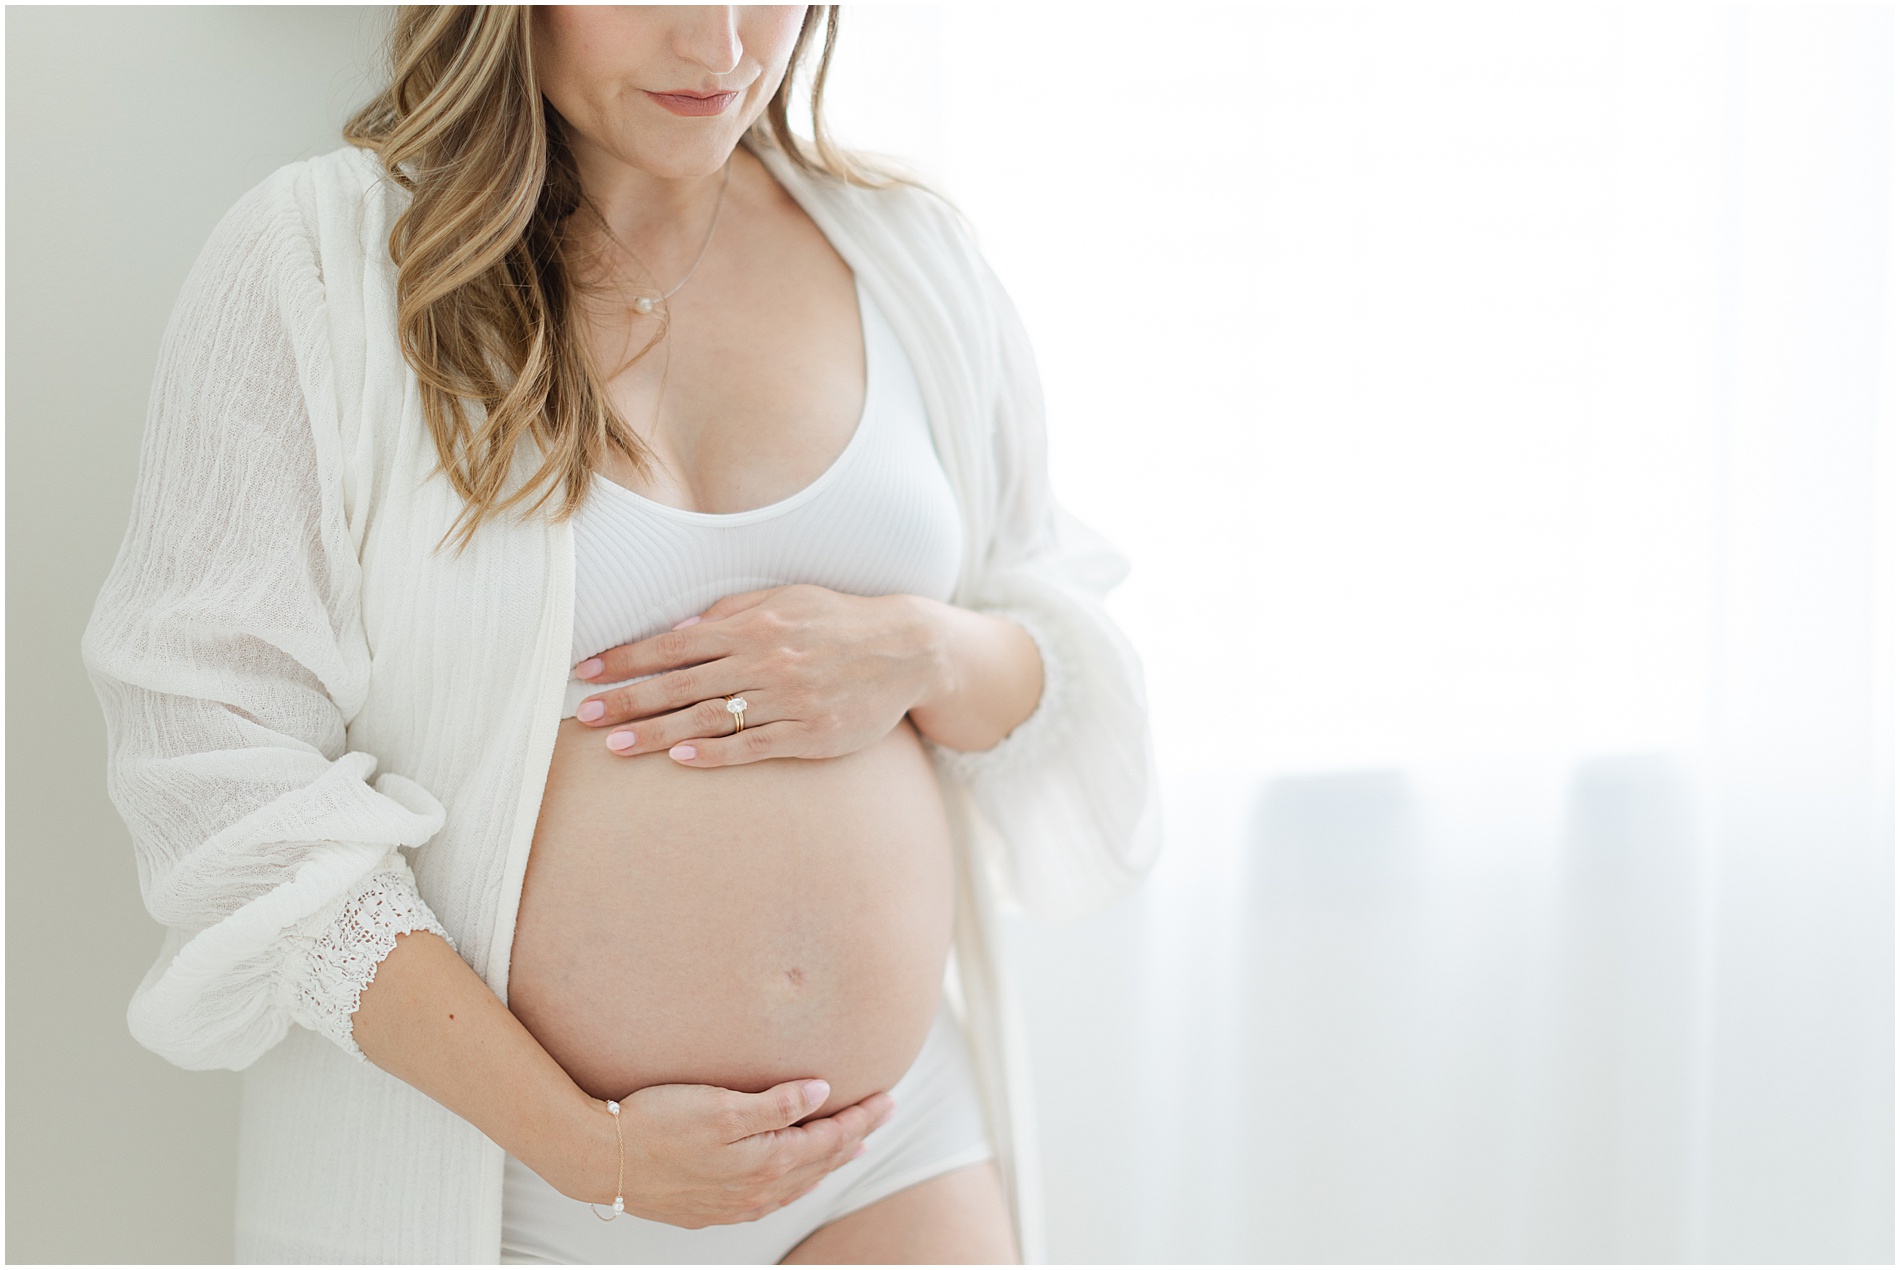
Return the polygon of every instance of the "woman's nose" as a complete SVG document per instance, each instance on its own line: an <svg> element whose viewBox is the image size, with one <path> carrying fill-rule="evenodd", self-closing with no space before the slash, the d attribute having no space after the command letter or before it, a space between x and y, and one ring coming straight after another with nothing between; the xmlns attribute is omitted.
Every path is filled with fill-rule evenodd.
<svg viewBox="0 0 1900 1270"><path fill-rule="evenodd" d="M716 74L726 74L737 68L743 51L738 29L738 6L692 6L685 9L676 44L678 54Z"/></svg>

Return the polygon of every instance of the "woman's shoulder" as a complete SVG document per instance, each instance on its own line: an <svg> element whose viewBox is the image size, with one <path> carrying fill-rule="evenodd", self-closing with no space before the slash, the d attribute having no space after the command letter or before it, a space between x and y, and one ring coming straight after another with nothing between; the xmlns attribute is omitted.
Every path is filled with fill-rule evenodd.
<svg viewBox="0 0 1900 1270"><path fill-rule="evenodd" d="M345 144L327 153L284 165L274 176L287 182L316 214L335 214L340 210L366 207L400 207L409 196L390 176L381 159L374 151L352 144Z"/></svg>
<svg viewBox="0 0 1900 1270"><path fill-rule="evenodd" d="M826 232L852 239L864 261L893 287L892 298L915 309L954 338L934 344L941 355L962 358L957 374L974 377L976 384L990 384L1001 369L996 359L999 343L1011 330L1009 301L982 251L975 228L962 211L943 191L901 169L886 170L887 179L871 185L820 176L806 177L816 199L822 199L833 220Z"/></svg>
<svg viewBox="0 0 1900 1270"><path fill-rule="evenodd" d="M925 263L953 267L973 265L979 258L973 232L956 205L927 179L899 160L860 151L840 157L853 175L847 177L793 161L769 135L749 138L749 147L808 212L817 211L831 224L823 228L844 231L869 246L890 245L925 258Z"/></svg>
<svg viewBox="0 0 1900 1270"><path fill-rule="evenodd" d="M326 154L284 164L251 187L233 203L214 228L199 259L201 267L239 268L252 272L273 266L299 272L312 270L320 277L327 268L359 272L363 256L386 241L388 226L407 195L385 174L379 159L370 152L348 144Z"/></svg>
<svg viewBox="0 0 1900 1270"><path fill-rule="evenodd" d="M347 145L327 154L284 164L256 183L231 205L209 234L182 286L167 327L166 342L181 352L193 346L255 352L260 359L286 341L302 374L336 382L340 400L355 401L367 367L381 359L401 356L378 332L393 329L393 316L384 322L383 311L391 308L395 269L388 256L388 229L407 194L385 175L376 155Z"/></svg>
<svg viewBox="0 0 1900 1270"><path fill-rule="evenodd" d="M329 153L282 165L241 195L218 221L200 251L175 304L167 338L257 348L287 337L299 363L325 367L343 378L342 391L358 391L367 368L397 356L392 333L396 269L388 254L389 231L408 194L386 175L376 154L346 145ZM273 315L268 323L254 320L259 312Z"/></svg>
<svg viewBox="0 0 1900 1270"><path fill-rule="evenodd" d="M973 273L982 267L982 256L974 227L959 207L933 181L898 162L865 155L860 160L870 180L862 182L830 181L835 197L861 217L898 236L913 251L925 254L930 264L959 273Z"/></svg>

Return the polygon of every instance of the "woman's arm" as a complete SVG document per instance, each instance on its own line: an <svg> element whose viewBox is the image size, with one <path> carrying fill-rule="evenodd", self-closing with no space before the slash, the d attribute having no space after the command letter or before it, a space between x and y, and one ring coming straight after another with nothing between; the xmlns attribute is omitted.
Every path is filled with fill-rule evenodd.
<svg viewBox="0 0 1900 1270"><path fill-rule="evenodd" d="M1040 381L1027 335L1007 294L955 217L947 216L946 236L958 241L989 321L995 351L989 435L997 496L987 558L958 600L975 610L1011 620L1026 631L1041 652L1044 687L1034 712L993 748L967 753L939 750L945 772L965 786L985 833L983 846L1009 899L1036 917L1061 920L1093 912L1133 887L1152 864L1160 847L1159 799L1140 660L1103 601L1128 572L1127 558L1057 505L1050 482Z"/></svg>
<svg viewBox="0 0 1900 1270"><path fill-rule="evenodd" d="M569 1197L608 1205L623 1174L616 1163L616 1142L625 1142L624 1197L628 1213L689 1228L755 1219L799 1197L859 1151L864 1136L889 1116L893 1104L881 1093L818 1121L795 1123L821 1106L830 1092L824 1080L791 1081L754 1095L706 1086L653 1086L623 1098L619 1136L604 1103L585 1094L454 950L440 938L427 933L402 936L380 965L354 1016L355 1041L370 1060L457 1113Z"/></svg>
<svg viewBox="0 0 1900 1270"><path fill-rule="evenodd" d="M952 750L990 748L1032 713L1042 690L1042 663L1035 641L1014 621L915 596L858 597L807 584L732 595L670 632L608 651L576 668L581 678L617 680L650 673L657 677L601 694L602 713L581 720L606 731L607 746L625 755L666 750L687 767L716 767L777 757L820 758L854 752L884 736L908 714L923 736ZM724 697L745 693L748 727L735 735Z"/></svg>
<svg viewBox="0 0 1900 1270"><path fill-rule="evenodd" d="M107 788L130 831L145 906L168 930L164 954L136 993L127 1017L137 1040L182 1067L243 1069L280 1041L295 1022L314 1027L348 1049L348 1019L363 970L405 930L436 928L399 848L423 845L442 825L445 810L430 793L350 746L341 702L361 701L369 678L356 556L335 495L336 473L324 472L304 385L326 382L311 332L323 329L322 288L307 240L301 244L286 170L246 195L215 229L181 292L160 351L129 526L86 629L82 653L107 721Z"/></svg>
<svg viewBox="0 0 1900 1270"><path fill-rule="evenodd" d="M923 737L956 751L988 751L1025 721L1035 709L1043 689L1044 667L1038 646L1020 624L1006 618L915 597L907 597L919 611L919 621L928 633L935 671L928 694L908 711Z"/></svg>
<svg viewBox="0 0 1900 1270"><path fill-rule="evenodd" d="M611 1202L615 1180L614 1131L604 1104L586 1095L453 949L443 940L427 933L402 936L380 964L353 1017L355 1041L369 1061L419 1089L471 1123L567 1195L602 1203Z"/></svg>

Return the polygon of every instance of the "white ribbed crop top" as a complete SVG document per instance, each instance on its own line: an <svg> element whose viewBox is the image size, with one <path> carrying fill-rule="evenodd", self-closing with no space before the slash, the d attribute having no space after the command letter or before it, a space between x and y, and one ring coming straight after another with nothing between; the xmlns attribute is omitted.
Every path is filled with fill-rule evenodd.
<svg viewBox="0 0 1900 1270"><path fill-rule="evenodd" d="M816 480L783 501L731 515L693 512L654 502L596 473L590 493L574 516L575 588L572 663L668 629L730 594L803 582L863 596L913 594L948 601L959 573L964 531L951 487L937 458L915 373L895 333L860 284L856 291L865 351L866 390L861 418L843 452ZM563 717L572 717L582 699L613 685L570 679Z"/></svg>

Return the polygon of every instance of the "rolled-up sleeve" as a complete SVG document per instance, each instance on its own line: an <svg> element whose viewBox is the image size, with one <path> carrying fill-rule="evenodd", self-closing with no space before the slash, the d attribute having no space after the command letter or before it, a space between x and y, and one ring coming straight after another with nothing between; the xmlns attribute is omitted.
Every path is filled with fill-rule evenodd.
<svg viewBox="0 0 1900 1270"><path fill-rule="evenodd" d="M443 824L444 808L426 789L347 746L346 723L366 694L370 660L361 624L359 567L342 508L333 427L321 275L285 181L275 178L248 194L220 223L190 274L166 332L150 404L130 525L84 634L82 655L106 716L108 793L130 829L145 906L168 929L161 956L135 994L127 1016L136 1040L184 1068L244 1068L276 1044L294 1022L317 1028L354 1054L349 1015L398 933L443 929L421 899L401 848L423 845Z"/></svg>

